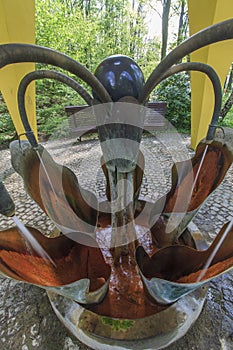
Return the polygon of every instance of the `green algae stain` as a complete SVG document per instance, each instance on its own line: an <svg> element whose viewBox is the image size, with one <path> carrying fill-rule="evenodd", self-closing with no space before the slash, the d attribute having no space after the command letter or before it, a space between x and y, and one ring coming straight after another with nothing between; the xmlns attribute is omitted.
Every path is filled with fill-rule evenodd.
<svg viewBox="0 0 233 350"><path fill-rule="evenodd" d="M107 317L102 317L102 320L103 324L108 325L116 331L120 331L121 330L125 331L129 328L130 328L134 325L134 321L130 320L117 320Z"/></svg>

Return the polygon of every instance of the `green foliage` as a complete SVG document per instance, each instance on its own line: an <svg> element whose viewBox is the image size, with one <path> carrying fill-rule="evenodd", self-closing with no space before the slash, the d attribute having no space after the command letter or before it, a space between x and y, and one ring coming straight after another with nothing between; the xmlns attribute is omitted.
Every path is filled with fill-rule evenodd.
<svg viewBox="0 0 233 350"><path fill-rule="evenodd" d="M90 2L81 1L75 2L68 0L36 0L36 38L38 45L49 47L69 55L85 66L93 72L102 59L113 54L125 54L138 61L142 58L145 60L148 57L147 52L150 47L150 39L147 38L147 27L145 24L145 19L149 4L149 0L133 4L128 0L94 0ZM158 60L158 53L153 56L153 61Z"/></svg>
<svg viewBox="0 0 233 350"><path fill-rule="evenodd" d="M160 51L159 45L155 40L147 39L147 30L145 24L146 12L150 2L146 0L138 3L132 3L128 0L95 0L87 2L83 0L76 2L69 0L36 0L36 43L41 46L45 46L58 51L65 53L79 62L93 72L99 63L108 56L114 54L125 54L136 60L143 70L146 77L157 64ZM36 88L37 94L37 115L39 135L42 134L52 135L59 125L59 121L63 121L65 117L64 106L85 103L77 94L67 87L62 84L44 80L37 82ZM40 64L37 68L41 68Z"/></svg>
<svg viewBox="0 0 233 350"><path fill-rule="evenodd" d="M60 135L58 135L59 125L63 125L65 119L67 118L65 112L65 105L84 104L80 96L74 91L70 88L63 84L49 79L44 80L38 80L36 84L37 115L38 135L46 135L48 138L56 132L56 136L67 136L63 128ZM67 133L69 131L66 129Z"/></svg>
<svg viewBox="0 0 233 350"><path fill-rule="evenodd" d="M146 15L149 9L150 0L144 0L139 2L128 0L95 0L89 1L81 0L77 1L71 0L36 0L36 44L42 46L48 47L66 54L79 62L93 72L99 63L108 56L114 54L125 54L136 60L143 70L145 77L148 76L158 63L160 54L160 44L155 40L148 38L148 28L146 25ZM61 83L57 83L51 80L40 80L36 82L37 118L39 135L41 134L52 135L66 116L64 108L66 105L85 104L85 102L71 89ZM1 136L3 131L11 135L15 132L9 115L1 112ZM37 69L47 68L45 65L37 64ZM64 130L62 127L62 135Z"/></svg>
<svg viewBox="0 0 233 350"><path fill-rule="evenodd" d="M166 116L171 123L180 131L190 131L191 119L190 121L191 116L190 81L189 75L186 73L181 73L172 76L162 82L156 90L156 99L160 101L165 101L167 104Z"/></svg>
<svg viewBox="0 0 233 350"><path fill-rule="evenodd" d="M229 111L226 117L225 117L223 121L220 121L220 126L233 128L233 111Z"/></svg>
<svg viewBox="0 0 233 350"><path fill-rule="evenodd" d="M233 104L225 117L222 121L220 120L219 124L220 126L233 128ZM222 106L224 105L226 101L228 96L227 95L227 94L223 96L223 99Z"/></svg>
<svg viewBox="0 0 233 350"><path fill-rule="evenodd" d="M8 144L14 137L16 132L15 131L14 126L12 120L1 95L0 96L0 144L3 145Z"/></svg>

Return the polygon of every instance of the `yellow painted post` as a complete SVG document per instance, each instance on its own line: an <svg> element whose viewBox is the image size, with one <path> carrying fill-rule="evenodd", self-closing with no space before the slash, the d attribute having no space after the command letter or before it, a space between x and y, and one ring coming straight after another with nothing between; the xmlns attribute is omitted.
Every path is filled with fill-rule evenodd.
<svg viewBox="0 0 233 350"><path fill-rule="evenodd" d="M198 142L206 136L208 128L212 115L214 103L214 97L211 83L207 77L200 73L193 72L191 75L191 83L192 89L191 104L191 147L196 149ZM233 17L233 0L188 0L190 35L191 35L202 29L211 25ZM191 55L191 61L202 62L209 64L215 69L220 78L222 85L223 86L227 73L233 60L233 40L228 40L228 41L217 43L201 49Z"/></svg>
<svg viewBox="0 0 233 350"><path fill-rule="evenodd" d="M11 43L26 43L35 44L35 0L0 0L0 44ZM24 133L24 129L20 119L17 104L17 91L18 85L23 76L34 69L35 65L34 63L22 63L14 65L10 65L0 69L0 90L6 103L18 135ZM36 134L36 123L35 100L35 84L32 83L30 86L26 95L26 108L30 124Z"/></svg>

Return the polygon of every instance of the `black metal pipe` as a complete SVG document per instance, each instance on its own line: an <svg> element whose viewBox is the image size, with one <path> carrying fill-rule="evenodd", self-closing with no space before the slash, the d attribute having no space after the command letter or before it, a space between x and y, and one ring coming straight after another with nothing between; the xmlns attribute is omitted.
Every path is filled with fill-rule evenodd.
<svg viewBox="0 0 233 350"><path fill-rule="evenodd" d="M61 82L67 85L72 88L86 101L88 105L92 105L93 99L91 96L78 82L64 74L63 73L50 70L39 70L31 72L24 76L20 83L18 90L18 103L19 113L23 124L25 129L25 133L32 147L37 147L37 141L32 130L28 120L25 105L25 95L28 85L33 81L39 79L53 79Z"/></svg>
<svg viewBox="0 0 233 350"><path fill-rule="evenodd" d="M233 39L233 19L230 19L206 28L190 37L169 53L159 64L154 70L149 77L146 82L142 90L141 94L139 98L139 103L145 104L150 94L156 86L161 77L169 68L175 64L181 59L187 55L201 48L210 44L225 40Z"/></svg>
<svg viewBox="0 0 233 350"><path fill-rule="evenodd" d="M207 142L211 142L214 138L215 133L218 123L218 119L220 114L222 101L222 91L220 79L214 69L210 66L206 64L199 62L188 62L175 65L170 68L162 75L158 81L158 85L162 81L174 74L184 71L198 71L206 74L210 80L212 84L214 92L214 98L215 98L213 114L212 115L211 122L208 129L206 139Z"/></svg>
<svg viewBox="0 0 233 350"><path fill-rule="evenodd" d="M99 99L103 103L112 102L111 98L106 90L96 77L85 67L73 59L57 51L35 45L25 44L4 44L0 46L0 68L10 64L24 62L32 62L50 64L61 68L72 73L89 85L96 93Z"/></svg>

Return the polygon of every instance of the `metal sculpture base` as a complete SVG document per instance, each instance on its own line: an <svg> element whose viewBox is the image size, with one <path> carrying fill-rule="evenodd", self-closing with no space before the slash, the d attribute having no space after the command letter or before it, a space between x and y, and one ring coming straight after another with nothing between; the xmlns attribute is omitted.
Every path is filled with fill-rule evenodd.
<svg viewBox="0 0 233 350"><path fill-rule="evenodd" d="M152 350L163 349L186 334L189 329L199 316L202 310L206 295L207 287L201 287L201 288L186 296L159 313L145 318L133 320L125 319L112 319L98 315L84 308L80 305L68 299L50 292L47 292L53 309L60 320L76 338L94 350L103 350L116 349L123 350L127 349L138 350Z"/></svg>
<svg viewBox="0 0 233 350"><path fill-rule="evenodd" d="M199 316L202 310L205 299L208 286L201 287L172 304L165 309L152 315L142 318L133 319L105 317L94 312L69 299L63 297L51 292L47 292L51 304L54 311L60 320L76 338L94 350L106 350L115 349L124 350L128 349L137 350L152 350L163 349L186 334L186 333ZM200 232L192 223L189 228L189 232L193 238L196 244L198 249L205 247L206 245Z"/></svg>

